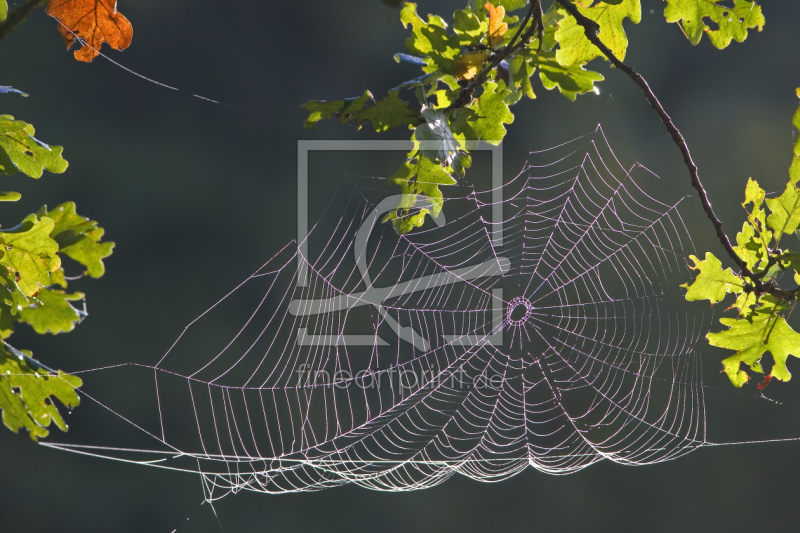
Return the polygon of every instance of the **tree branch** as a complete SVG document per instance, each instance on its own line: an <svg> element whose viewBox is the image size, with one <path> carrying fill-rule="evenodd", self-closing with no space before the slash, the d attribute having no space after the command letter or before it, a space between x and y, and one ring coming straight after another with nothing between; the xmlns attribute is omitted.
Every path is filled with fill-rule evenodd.
<svg viewBox="0 0 800 533"><path fill-rule="evenodd" d="M486 81L488 74L504 60L512 56L527 45L528 40L533 36L534 31L538 32L541 48L541 38L543 31L541 0L531 0L530 7L523 20L508 45L493 54L488 65L462 88L457 98L445 111L449 111L466 106L470 103L474 91ZM534 20L526 31L525 26L529 23L532 19Z"/></svg>
<svg viewBox="0 0 800 533"><path fill-rule="evenodd" d="M27 0L24 4L20 5L10 12L8 16L4 22L0 23L0 40L2 40L9 35L21 24L28 18L33 11L40 7L43 7L47 2L47 0Z"/></svg>
<svg viewBox="0 0 800 533"><path fill-rule="evenodd" d="M693 160L686 141L649 86L643 76L617 58L614 54L598 37L599 27L597 23L582 14L570 0L555 0L570 13L583 28L586 36L592 44L598 48L612 64L626 74L640 87L651 106L658 115L683 157L685 165L689 171L692 186L697 192L706 215L714 227L718 239L728 254L740 270L742 274L752 282L753 286L752 290L759 294L768 293L784 301L791 301L797 299L797 291L787 291L779 289L770 282L762 282L762 276L755 275L748 267L744 260L738 256L723 229L721 222L714 213L706 191L701 183L697 167Z"/></svg>

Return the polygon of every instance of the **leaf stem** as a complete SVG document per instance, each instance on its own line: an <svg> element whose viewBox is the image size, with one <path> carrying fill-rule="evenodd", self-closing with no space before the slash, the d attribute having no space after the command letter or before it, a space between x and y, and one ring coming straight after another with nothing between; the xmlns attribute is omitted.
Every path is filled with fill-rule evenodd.
<svg viewBox="0 0 800 533"><path fill-rule="evenodd" d="M582 14L570 0L554 0L569 12L583 28L586 36L592 44L598 48L612 64L630 77L634 83L640 87L651 106L657 114L683 156L685 165L689 171L692 186L697 192L706 215L714 227L718 240L744 276L748 278L753 284L753 291L759 294L768 293L784 301L794 301L797 297L797 290L788 291L780 289L769 282L764 282L759 275L754 274L748 267L746 263L735 251L730 241L724 232L721 222L714 212L706 191L700 180L698 168L694 162L687 144L684 138L642 75L616 57L613 52L598 38L599 28L597 23Z"/></svg>
<svg viewBox="0 0 800 533"><path fill-rule="evenodd" d="M4 22L0 23L0 41L15 31L17 27L25 21L37 8L42 7L46 4L48 0L28 0L23 4L18 6L8 14L8 16Z"/></svg>

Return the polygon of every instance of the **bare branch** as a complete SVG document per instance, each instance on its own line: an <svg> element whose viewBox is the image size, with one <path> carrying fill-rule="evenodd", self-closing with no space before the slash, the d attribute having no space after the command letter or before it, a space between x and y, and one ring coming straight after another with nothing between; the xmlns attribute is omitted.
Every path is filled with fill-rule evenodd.
<svg viewBox="0 0 800 533"><path fill-rule="evenodd" d="M592 44L598 48L613 65L626 74L640 87L651 106L657 114L683 156L684 162L689 172L692 185L697 192L706 215L714 227L719 241L740 270L742 274L752 282L753 286L752 290L758 294L768 293L784 301L791 301L796 299L798 290L787 291L777 288L770 282L763 282L763 274L757 275L750 270L744 260L738 256L723 229L722 224L714 212L707 194L700 180L698 168L694 162L686 141L665 110L646 81L643 76L617 58L614 54L598 37L599 27L596 22L583 15L570 0L555 0L570 13L583 28L586 36Z"/></svg>

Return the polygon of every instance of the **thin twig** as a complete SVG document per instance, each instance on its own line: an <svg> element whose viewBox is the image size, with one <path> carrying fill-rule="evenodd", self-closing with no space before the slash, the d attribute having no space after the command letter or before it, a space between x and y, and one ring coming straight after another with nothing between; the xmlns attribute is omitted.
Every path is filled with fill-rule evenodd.
<svg viewBox="0 0 800 533"><path fill-rule="evenodd" d="M0 24L0 41L9 35L30 16L30 14L38 8L44 6L47 2L47 0L27 0L25 3L17 7L9 13L5 21Z"/></svg>
<svg viewBox="0 0 800 533"><path fill-rule="evenodd" d="M787 291L777 288L770 282L762 282L763 275L759 276L751 271L744 260L738 256L723 229L721 222L714 213L706 191L699 178L698 168L693 160L687 144L684 138L653 92L644 78L632 68L621 61L614 54L598 37L599 27L597 23L580 13L576 6L568 0L555 0L572 15L583 28L586 36L592 44L598 48L612 64L626 74L640 87L651 106L658 115L683 156L684 162L689 172L692 185L697 192L705 212L715 229L717 238L740 270L742 274L752 282L753 286L752 290L758 294L768 293L784 301L791 301L797 299L797 291Z"/></svg>
<svg viewBox="0 0 800 533"><path fill-rule="evenodd" d="M537 36L539 41L538 45L538 49L537 53L541 53L543 44L544 36L544 13L541 4L541 0L533 0L536 10L535 18L535 22L537 26Z"/></svg>

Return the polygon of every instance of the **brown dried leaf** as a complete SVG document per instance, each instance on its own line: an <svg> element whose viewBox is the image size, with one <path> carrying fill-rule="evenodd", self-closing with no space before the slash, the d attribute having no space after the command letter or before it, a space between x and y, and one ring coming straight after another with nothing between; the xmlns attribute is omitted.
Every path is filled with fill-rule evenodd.
<svg viewBox="0 0 800 533"><path fill-rule="evenodd" d="M126 18L116 10L116 0L50 0L46 9L47 14L55 18L59 21L58 29L68 49L78 40L82 45L81 49L75 51L74 55L77 60L84 62L90 62L98 55L101 47L104 42L117 50L123 50L130 45L133 33L132 26Z"/></svg>

